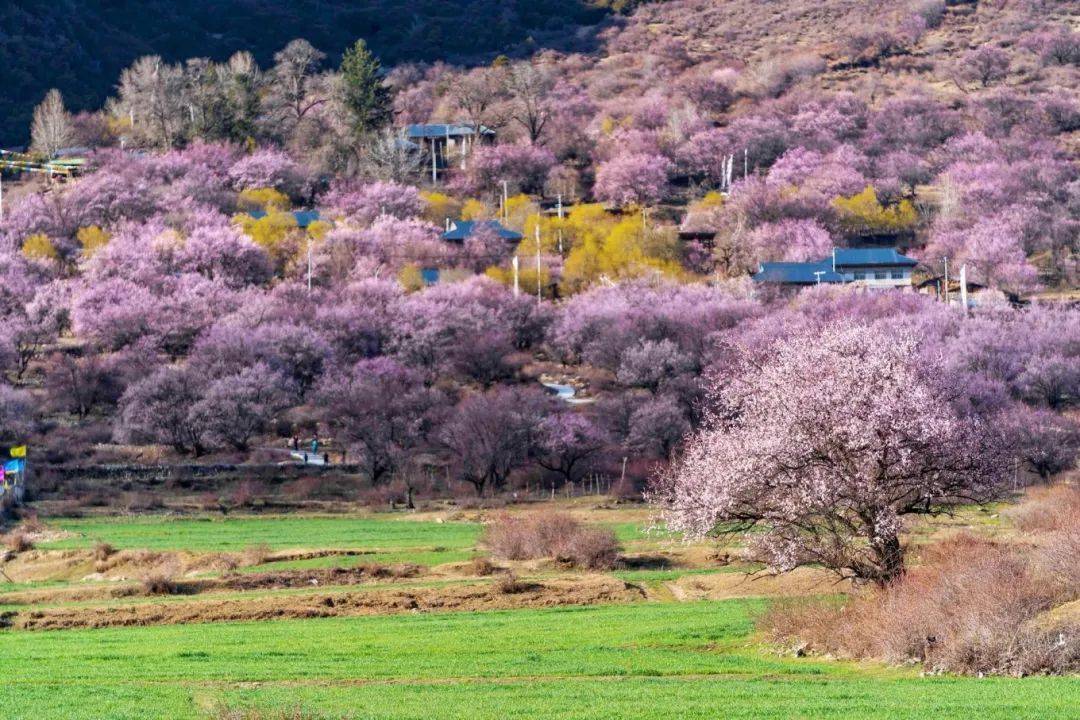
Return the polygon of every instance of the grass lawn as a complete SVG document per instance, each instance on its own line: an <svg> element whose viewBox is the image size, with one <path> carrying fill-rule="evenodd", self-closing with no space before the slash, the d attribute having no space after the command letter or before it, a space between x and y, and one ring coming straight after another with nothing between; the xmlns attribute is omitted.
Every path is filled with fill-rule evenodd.
<svg viewBox="0 0 1080 720"><path fill-rule="evenodd" d="M264 544L273 549L353 549L400 550L425 549L464 550L474 546L481 531L479 524L454 522L439 523L363 517L290 515L286 516L179 518L152 516L125 518L55 519L48 525L76 535L39 545L45 549L89 547L100 541L107 542L119 549L182 550L193 552L227 552Z"/></svg>
<svg viewBox="0 0 1080 720"><path fill-rule="evenodd" d="M0 634L5 670L0 696L6 719L199 718L216 705L295 708L357 718L791 718L1068 718L1080 703L1080 680L1073 678L988 679L920 678L915 671L774 656L759 651L748 638L759 600L697 603L650 603L558 609L416 615Z"/></svg>

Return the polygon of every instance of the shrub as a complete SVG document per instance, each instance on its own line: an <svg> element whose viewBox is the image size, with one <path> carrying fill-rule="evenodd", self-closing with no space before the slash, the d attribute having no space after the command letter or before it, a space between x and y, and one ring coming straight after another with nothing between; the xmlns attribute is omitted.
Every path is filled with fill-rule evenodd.
<svg viewBox="0 0 1080 720"><path fill-rule="evenodd" d="M530 586L528 583L520 581L516 575L511 572L502 576L495 581L494 586L497 592L501 594L517 594L526 591Z"/></svg>
<svg viewBox="0 0 1080 720"><path fill-rule="evenodd" d="M296 502L313 499L318 495L323 483L321 479L316 477L302 477L286 485L283 489L283 494L292 501Z"/></svg>
<svg viewBox="0 0 1080 720"><path fill-rule="evenodd" d="M145 594L150 595L170 595L178 593L178 586L172 573L167 569L157 569L145 575L142 579L142 588Z"/></svg>
<svg viewBox="0 0 1080 720"><path fill-rule="evenodd" d="M1025 532L1056 531L1080 527L1080 487L1062 484L1049 487L1031 489L1028 493L1028 500L1013 510L1009 514L1017 528Z"/></svg>
<svg viewBox="0 0 1080 720"><path fill-rule="evenodd" d="M263 543L246 547L243 551L241 557L242 561L245 566L260 565L266 562L271 555L272 551L268 544Z"/></svg>
<svg viewBox="0 0 1080 720"><path fill-rule="evenodd" d="M106 560L114 554L115 554L116 550L111 544L104 542L99 542L95 544L93 551L93 556L95 560L101 562Z"/></svg>
<svg viewBox="0 0 1080 720"><path fill-rule="evenodd" d="M5 546L13 553L19 553L28 551L34 548L34 544L27 533L22 531L15 531L6 535L4 539Z"/></svg>
<svg viewBox="0 0 1080 720"><path fill-rule="evenodd" d="M1056 582L1062 583L1065 587L1080 588L1080 516L1074 515L1073 525L1062 528L1047 539L1039 554L1039 570L1045 573Z"/></svg>
<svg viewBox="0 0 1080 720"><path fill-rule="evenodd" d="M519 560L552 557L575 566L588 569L611 569L618 559L619 544L611 530L586 526L568 514L549 511L540 511L523 515L503 514L486 528L482 542L496 557L509 560Z"/></svg>
<svg viewBox="0 0 1080 720"><path fill-rule="evenodd" d="M246 480L238 484L231 493L229 499L230 503L235 507L247 507L252 505L263 489L257 482Z"/></svg>
<svg viewBox="0 0 1080 720"><path fill-rule="evenodd" d="M1053 550L1030 551L964 534L924 550L924 563L887 587L862 594L837 607L818 603L777 605L766 617L775 637L814 650L861 658L877 658L892 662L920 661L934 671L1023 675L1040 672L1073 672L1080 668L1080 628L1050 628L1040 616L1060 604L1071 601L1080 594L1075 579L1079 538L1062 538Z"/></svg>
<svg viewBox="0 0 1080 720"><path fill-rule="evenodd" d="M492 575L499 570L499 567L486 557L476 557L469 563L468 568L471 573L478 576L484 577Z"/></svg>

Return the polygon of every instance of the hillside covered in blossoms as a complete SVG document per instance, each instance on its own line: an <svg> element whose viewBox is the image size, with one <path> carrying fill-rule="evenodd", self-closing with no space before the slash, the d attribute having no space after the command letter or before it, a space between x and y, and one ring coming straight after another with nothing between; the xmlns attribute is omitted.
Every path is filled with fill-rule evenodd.
<svg viewBox="0 0 1080 720"><path fill-rule="evenodd" d="M248 720L754 717L1072 719L1080 698L1080 7L1067 0L756 0L470 0L243 2L35 3L0 8L0 80L9 89L0 134L0 628L5 664L0 700L11 718Z"/></svg>

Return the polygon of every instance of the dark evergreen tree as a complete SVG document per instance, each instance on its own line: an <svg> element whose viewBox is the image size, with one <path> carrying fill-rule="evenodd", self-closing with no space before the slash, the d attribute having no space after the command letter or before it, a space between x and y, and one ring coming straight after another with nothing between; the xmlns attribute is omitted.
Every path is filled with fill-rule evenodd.
<svg viewBox="0 0 1080 720"><path fill-rule="evenodd" d="M354 133L358 136L366 135L389 124L392 118L392 98L390 88L384 83L381 64L377 56L371 53L363 39L360 39L344 53L340 69L342 88L342 102L349 114Z"/></svg>

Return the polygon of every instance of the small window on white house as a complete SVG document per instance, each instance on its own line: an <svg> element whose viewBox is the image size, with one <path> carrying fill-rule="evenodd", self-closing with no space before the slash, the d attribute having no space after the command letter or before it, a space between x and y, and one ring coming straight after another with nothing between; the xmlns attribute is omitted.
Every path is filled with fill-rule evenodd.
<svg viewBox="0 0 1080 720"><path fill-rule="evenodd" d="M883 280L887 279L888 275L885 271L875 271L874 276L876 280Z"/></svg>
<svg viewBox="0 0 1080 720"><path fill-rule="evenodd" d="M854 273L854 279L857 281L865 280L866 278L866 273L861 272L858 272Z"/></svg>
<svg viewBox="0 0 1080 720"><path fill-rule="evenodd" d="M891 274L892 279L900 280L905 278L905 273L902 271L893 271Z"/></svg>

